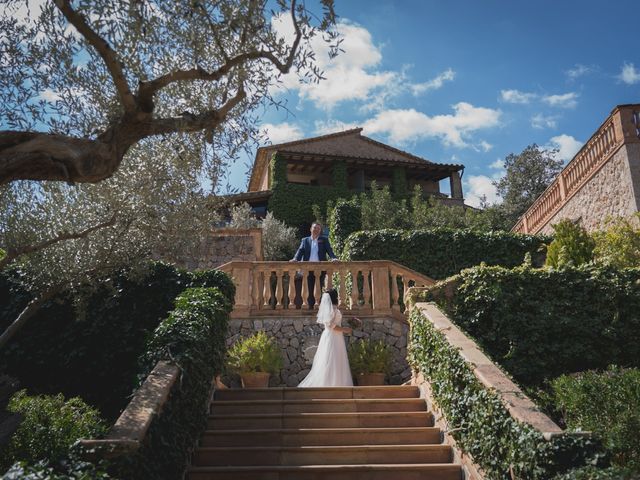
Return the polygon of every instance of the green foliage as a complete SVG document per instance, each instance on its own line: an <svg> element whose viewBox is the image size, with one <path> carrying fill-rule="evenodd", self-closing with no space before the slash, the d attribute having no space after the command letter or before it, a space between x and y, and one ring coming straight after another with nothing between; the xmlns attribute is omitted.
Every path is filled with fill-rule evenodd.
<svg viewBox="0 0 640 480"><path fill-rule="evenodd" d="M133 455L115 458L111 467L114 474L120 478L139 478L172 479L181 477L188 462L192 449L205 427L209 404L210 387L213 377L222 370L226 349L225 339L229 314L232 308L232 301L215 288L190 288L177 297L174 310L155 330L141 359L141 379L146 377L158 360L166 360L179 366L181 374L160 414L153 420L144 443Z"/></svg>
<svg viewBox="0 0 640 480"><path fill-rule="evenodd" d="M67 455L70 448L76 441L82 438L96 438L105 432L106 428L97 410L93 409L79 398L71 398L67 400L60 394L53 396L28 396L25 390L21 390L12 397L7 407L10 412L20 414L23 419L20 425L13 435L3 454L0 467L4 472L12 463L21 461L32 464L42 461L58 463Z"/></svg>
<svg viewBox="0 0 640 480"><path fill-rule="evenodd" d="M593 239L584 228L577 223L567 219L565 219L556 224L552 225L555 234L554 239L549 246L547 252L547 256L545 265L554 268L564 268L570 266L579 266L593 260L593 254L595 243Z"/></svg>
<svg viewBox="0 0 640 480"><path fill-rule="evenodd" d="M32 465L25 462L19 462L13 465L2 477L3 480L107 480L112 478L104 471L102 467L91 464L78 458L72 458L64 461L54 467L45 462Z"/></svg>
<svg viewBox="0 0 640 480"><path fill-rule="evenodd" d="M561 410L567 426L571 428L591 431L601 438L605 447L612 455L613 462L619 466L634 468L640 475L640 369L621 369L614 366L603 372L588 371L575 375L564 375L552 381L552 387L557 407Z"/></svg>
<svg viewBox="0 0 640 480"><path fill-rule="evenodd" d="M264 260L269 261L279 261L291 259L295 253L298 239L294 228L288 226L283 222L275 218L271 212L268 212L266 216L261 222L263 251Z"/></svg>
<svg viewBox="0 0 640 480"><path fill-rule="evenodd" d="M605 368L611 363L626 366L640 366L640 269L617 270L608 268L570 268L562 270L532 269L525 267L510 269L499 267L478 266L461 272L449 302L443 305L454 322L475 339L485 352L525 387L540 387L544 381L566 373ZM428 292L422 299L430 299Z"/></svg>
<svg viewBox="0 0 640 480"><path fill-rule="evenodd" d="M96 406L109 421L115 420L128 401L132 390L137 385L138 361L147 339L172 308L175 297L187 287L218 287L226 298L233 299L235 290L232 280L222 272L215 270L188 272L160 262L153 262L142 272L124 272L108 281L101 282L96 289L86 293L79 311L76 298L63 295L46 304L0 353L0 362L4 372L19 379L22 385L30 391L54 394L61 392L67 397L79 396L91 405ZM19 271L0 273L0 328L5 328L31 298L21 287L23 280Z"/></svg>
<svg viewBox="0 0 640 480"><path fill-rule="evenodd" d="M354 377L360 374L379 373L388 373L390 368L391 360L391 352L388 346L382 341L375 341L368 339L362 339L350 344L348 350L349 363Z"/></svg>
<svg viewBox="0 0 640 480"><path fill-rule="evenodd" d="M330 210L329 217L330 241L336 255L340 256L343 250L347 237L352 233L362 229L362 225L359 201L355 198L350 200L339 199Z"/></svg>
<svg viewBox="0 0 640 480"><path fill-rule="evenodd" d="M556 177L563 168L563 161L557 157L557 151L540 149L536 144L528 145L520 154L509 154L504 161L505 175L494 183L498 194L504 201L498 206L506 216L508 225L514 225L517 220L529 207Z"/></svg>
<svg viewBox="0 0 640 480"><path fill-rule="evenodd" d="M607 227L604 231L594 232L593 236L595 243L594 256L597 262L619 268L640 267L640 226L640 213L636 213L629 219L617 217L619 218L609 219Z"/></svg>
<svg viewBox="0 0 640 480"><path fill-rule="evenodd" d="M395 201L388 186L378 187L376 182L372 180L370 192L361 194L360 199L362 226L363 230L375 230L389 228L394 228L409 226L407 222L409 215L405 199Z"/></svg>
<svg viewBox="0 0 640 480"><path fill-rule="evenodd" d="M411 329L409 347L409 362L424 374L431 386L434 398L444 415L458 446L473 457L474 461L484 470L487 478L500 479L520 478L545 480L572 467L583 465L595 455L595 445L587 438L564 436L555 438L551 441L546 441L541 434L529 426L513 419L496 393L485 388L474 375L470 365L461 357L457 349L451 346L444 337L417 309L410 316Z"/></svg>
<svg viewBox="0 0 640 480"><path fill-rule="evenodd" d="M282 353L275 340L267 336L265 332L260 331L250 337L245 338L238 341L231 347L228 353L227 364L228 368L235 373L260 372L267 372L273 375L278 374L282 368L283 364L283 360Z"/></svg>
<svg viewBox="0 0 640 480"><path fill-rule="evenodd" d="M268 209L278 219L295 228L310 224L314 219L313 205L317 205L321 211L326 211L327 202L351 196L347 186L347 172L345 162L333 161L333 186L315 186L287 183L286 161L276 154L271 158L271 186L272 194L269 200Z"/></svg>
<svg viewBox="0 0 640 480"><path fill-rule="evenodd" d="M554 477L553 480L638 480L640 475L637 471L630 469L618 467L599 468L594 466L588 466L569 471L569 472Z"/></svg>
<svg viewBox="0 0 640 480"><path fill-rule="evenodd" d="M466 230L443 229L438 229L411 231L389 230L356 232L347 239L342 256L343 260L370 260L385 259L392 260L435 279L441 279L456 274L462 269L483 263L513 267L522 263L526 253L530 252L534 260L534 264L540 264L542 260L540 250L547 237L498 232L478 232Z"/></svg>

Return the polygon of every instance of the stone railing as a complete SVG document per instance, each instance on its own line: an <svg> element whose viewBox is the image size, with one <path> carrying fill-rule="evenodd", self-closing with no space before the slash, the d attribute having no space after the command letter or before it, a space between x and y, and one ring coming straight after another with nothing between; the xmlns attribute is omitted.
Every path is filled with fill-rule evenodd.
<svg viewBox="0 0 640 480"><path fill-rule="evenodd" d="M317 309L323 286L327 288L334 287L339 291L339 306L341 310L361 315L401 315L404 308L403 296L410 286L428 286L434 284L434 280L391 261L377 260L373 261L335 262L251 262L233 261L218 267L233 277L236 288L235 306L231 318L240 318L257 315L278 316L300 316L301 310ZM321 278L323 285L317 279Z"/></svg>
<svg viewBox="0 0 640 480"><path fill-rule="evenodd" d="M527 233L534 234L539 232L567 202L576 193L599 171L623 144L639 142L636 121L637 110L640 110L640 105L617 106L598 130L580 150L553 182L538 198L512 228L513 232Z"/></svg>

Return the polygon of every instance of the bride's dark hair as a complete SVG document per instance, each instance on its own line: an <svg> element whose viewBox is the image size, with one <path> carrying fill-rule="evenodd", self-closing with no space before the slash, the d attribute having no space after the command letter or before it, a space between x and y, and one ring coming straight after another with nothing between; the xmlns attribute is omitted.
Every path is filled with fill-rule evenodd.
<svg viewBox="0 0 640 480"><path fill-rule="evenodd" d="M338 294L336 289L332 288L333 289L326 290L325 294L326 293L328 293L330 297L331 301L333 305L338 305Z"/></svg>

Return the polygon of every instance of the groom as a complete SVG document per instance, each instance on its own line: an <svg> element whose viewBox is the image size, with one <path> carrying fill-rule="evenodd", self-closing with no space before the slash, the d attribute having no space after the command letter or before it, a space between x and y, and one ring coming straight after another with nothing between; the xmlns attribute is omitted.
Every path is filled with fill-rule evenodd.
<svg viewBox="0 0 640 480"><path fill-rule="evenodd" d="M322 225L318 222L314 222L311 226L310 231L311 235L302 239L300 246L291 261L327 261L327 256L333 261L338 261L332 249L328 238L321 235L322 229ZM310 308L313 308L315 301L314 293L315 281L315 275L311 271L308 276L309 297L308 300ZM324 282L325 272L322 271L320 281L322 286Z"/></svg>

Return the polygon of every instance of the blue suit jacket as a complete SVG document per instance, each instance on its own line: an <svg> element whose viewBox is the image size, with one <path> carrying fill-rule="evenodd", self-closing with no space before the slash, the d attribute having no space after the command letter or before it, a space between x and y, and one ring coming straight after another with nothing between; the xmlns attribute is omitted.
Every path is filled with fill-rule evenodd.
<svg viewBox="0 0 640 480"><path fill-rule="evenodd" d="M318 256L320 261L326 261L328 256L332 259L336 257L332 249L328 238L324 236L318 236ZM304 237L294 257L294 260L301 261L309 261L311 250L311 237Z"/></svg>

